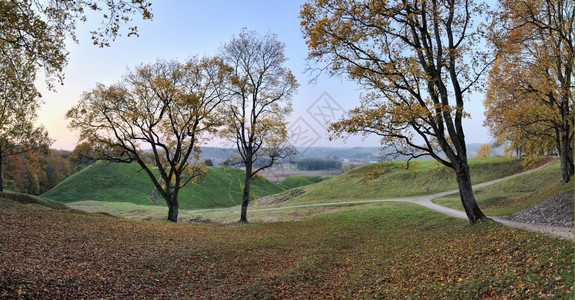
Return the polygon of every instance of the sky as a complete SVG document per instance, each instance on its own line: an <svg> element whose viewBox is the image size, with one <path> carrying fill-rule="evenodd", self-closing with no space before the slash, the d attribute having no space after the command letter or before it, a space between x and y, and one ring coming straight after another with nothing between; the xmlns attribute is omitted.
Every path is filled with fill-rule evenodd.
<svg viewBox="0 0 575 300"><path fill-rule="evenodd" d="M353 137L343 140L329 141L325 125L340 118L344 112L359 105L360 95L366 92L354 83L339 77L320 76L316 83L310 83L311 75L305 72L307 64L307 49L300 26L299 11L305 0L252 0L236 1L228 0L206 1L186 0L152 1L153 21L145 21L135 18L131 25L137 25L140 37L120 37L107 48L99 48L91 44L89 32L99 22L79 24L77 34L80 40L78 44L68 42L69 62L65 70L65 84L56 86L56 92L49 91L39 81L44 103L40 112L38 123L44 125L55 142L51 148L73 150L78 141L78 133L69 129L65 115L68 110L77 104L83 92L93 89L98 82L109 85L117 82L131 69L141 64L149 64L161 59L182 61L192 56L215 56L219 48L239 34L242 29L254 30L261 34L274 33L285 46L285 53L288 58L286 65L294 74L300 85L297 93L293 98L293 110L288 127L293 135L292 144L304 148L312 146L333 147L379 147L378 137ZM475 93L465 105L472 118L464 121L467 143L489 143L491 139L487 129L482 126L484 120L483 95Z"/></svg>

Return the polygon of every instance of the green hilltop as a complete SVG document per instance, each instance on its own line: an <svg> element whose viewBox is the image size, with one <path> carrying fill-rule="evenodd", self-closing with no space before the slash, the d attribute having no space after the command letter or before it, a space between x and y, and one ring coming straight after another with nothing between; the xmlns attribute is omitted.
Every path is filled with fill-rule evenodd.
<svg viewBox="0 0 575 300"><path fill-rule="evenodd" d="M142 205L154 205L148 197L154 189L153 185L145 172L141 170L137 164L131 164L98 162L71 176L49 191L40 196L63 203L84 201L127 202ZM208 167L208 171L199 183L186 185L179 193L180 209L197 209L227 207L241 204L241 197L244 173L241 169L226 167ZM270 181L255 179L252 183L252 193L259 197L281 192L286 189ZM158 202L165 207L165 201L158 195Z"/></svg>
<svg viewBox="0 0 575 300"><path fill-rule="evenodd" d="M319 177L292 176L283 181L282 185L293 187L290 191L262 198L251 205L258 206L285 206L365 200L404 198L421 196L458 189L453 171L440 166L432 160L418 160L408 169L404 169L404 162L400 161L363 165L337 176L319 182ZM543 169L487 187L475 189L476 198L481 208L491 215L509 214L557 195L573 190L573 185L562 185L558 159ZM525 171L522 160L498 157L494 158L473 158L469 160L473 185L505 177ZM436 202L449 207L462 210L459 195L456 193L436 200ZM313 181L318 182L312 185Z"/></svg>
<svg viewBox="0 0 575 300"><path fill-rule="evenodd" d="M412 197L457 189L457 183L453 171L444 167L439 166L434 160L417 160L410 162L410 167L406 169L405 161L385 162L360 166L333 178L329 180L322 180L294 198L290 199L289 205L360 200L385 199ZM512 160L502 157L495 158L474 158L469 160L473 184L497 179L523 171L520 160ZM289 186L284 180L283 184ZM429 191L425 190L429 186Z"/></svg>

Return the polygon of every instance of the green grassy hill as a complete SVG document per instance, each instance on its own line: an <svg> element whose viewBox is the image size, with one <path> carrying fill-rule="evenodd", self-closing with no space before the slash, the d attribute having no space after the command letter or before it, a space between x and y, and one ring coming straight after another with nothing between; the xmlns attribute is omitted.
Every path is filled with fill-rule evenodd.
<svg viewBox="0 0 575 300"><path fill-rule="evenodd" d="M355 168L330 180L320 182L312 186L310 190L288 201L286 205L357 200L382 199L387 199L409 197L457 189L457 185L453 171L445 168L441 168L432 160L418 160L415 167L407 170L401 167L402 162L370 164ZM520 160L512 160L501 158L469 159L472 179L474 184L504 177L523 171ZM387 172L374 179L363 179L372 171L374 167L387 168ZM429 185L429 193L425 190Z"/></svg>
<svg viewBox="0 0 575 300"><path fill-rule="evenodd" d="M414 197L446 191L457 190L457 185L453 171L437 168L436 164L430 160L418 161L417 169L407 170L397 167L388 167L388 172L374 179L364 179L378 165L381 171L382 164L372 164L359 167L327 181L323 181L316 184L292 189L288 192L272 195L259 200L257 204L264 207L268 205L277 206L287 206L318 203L401 198ZM474 194L479 205L484 212L489 215L504 215L513 213L553 197L573 190L573 184L562 184L559 160L555 160L548 165L531 173L508 179L486 187L475 189ZM524 171L521 160L509 160L505 158L484 158L469 160L473 185L480 183L509 176ZM463 210L458 192L450 195L434 200L438 204L456 209ZM429 185L429 192L425 190Z"/></svg>
<svg viewBox="0 0 575 300"><path fill-rule="evenodd" d="M64 203L84 201L127 202L143 205L154 205L147 196L153 191L154 187L147 175L135 164L127 164L98 162L69 177L57 186L42 195L43 197ZM198 209L236 206L241 202L241 197L243 181L243 171L235 168L215 167L208 167L208 172L198 184L189 184L181 190L179 196L181 209ZM284 188L272 182L257 179L252 182L252 193L260 196L264 196L284 191ZM158 202L165 204L164 200L159 196Z"/></svg>

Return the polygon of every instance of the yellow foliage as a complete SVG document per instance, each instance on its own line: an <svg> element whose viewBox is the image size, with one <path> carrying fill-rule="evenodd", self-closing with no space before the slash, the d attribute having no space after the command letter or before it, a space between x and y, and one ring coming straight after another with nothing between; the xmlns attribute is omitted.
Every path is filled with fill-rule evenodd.
<svg viewBox="0 0 575 300"><path fill-rule="evenodd" d="M482 144L475 157L478 158L485 158L492 157L492 150L491 146L487 144Z"/></svg>
<svg viewBox="0 0 575 300"><path fill-rule="evenodd" d="M363 181L374 180L378 178L383 177L388 173L390 172L390 168L388 166L384 165L376 165L372 167L371 167L369 171L364 174L361 179L361 181Z"/></svg>

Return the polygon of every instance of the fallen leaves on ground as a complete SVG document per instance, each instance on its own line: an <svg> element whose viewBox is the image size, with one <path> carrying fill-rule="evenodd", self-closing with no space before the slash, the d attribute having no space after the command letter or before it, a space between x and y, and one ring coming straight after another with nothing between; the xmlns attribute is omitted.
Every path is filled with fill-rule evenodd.
<svg viewBox="0 0 575 300"><path fill-rule="evenodd" d="M202 298L225 299L252 298L412 298L571 298L573 291L573 242L554 239L505 227L491 222L470 226L463 221L443 216L409 204L388 203L349 207L293 222L250 224L174 224L162 222L138 222L102 215L53 210L31 205L22 205L0 200L0 298L47 299L63 298L74 299L125 299Z"/></svg>

